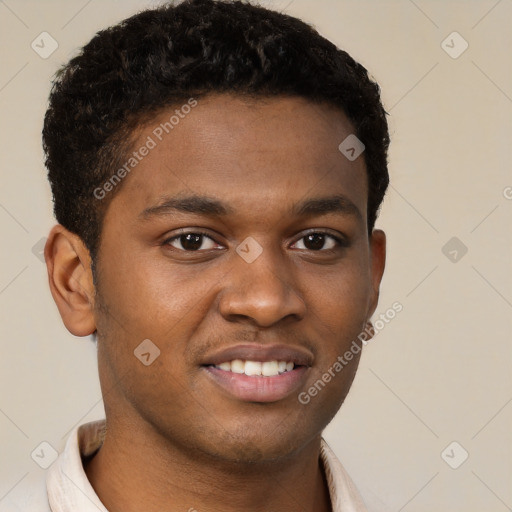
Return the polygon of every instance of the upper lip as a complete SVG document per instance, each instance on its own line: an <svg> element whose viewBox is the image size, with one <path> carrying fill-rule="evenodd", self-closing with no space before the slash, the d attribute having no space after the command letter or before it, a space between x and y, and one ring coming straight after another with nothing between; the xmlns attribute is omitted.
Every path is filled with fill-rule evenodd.
<svg viewBox="0 0 512 512"><path fill-rule="evenodd" d="M242 345L231 346L220 350L206 357L203 365L216 365L238 359L264 362L273 360L291 362L299 366L311 366L313 361L313 356L311 352L305 348L281 344L268 345L256 344L240 344Z"/></svg>

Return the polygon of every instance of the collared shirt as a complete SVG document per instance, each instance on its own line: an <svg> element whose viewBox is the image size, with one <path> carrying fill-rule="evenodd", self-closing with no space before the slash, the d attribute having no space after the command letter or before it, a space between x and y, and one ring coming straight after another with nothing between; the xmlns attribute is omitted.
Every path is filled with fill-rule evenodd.
<svg viewBox="0 0 512 512"><path fill-rule="evenodd" d="M83 460L94 455L101 446L105 435L105 419L77 426L70 434L63 451L46 472L46 485L44 479L44 472L38 473L39 482L29 477L22 487L31 490L28 492L18 489L5 499L0 511L19 512L108 512L90 484L83 467ZM367 508L354 484L342 465L322 437L320 456L326 475L333 512L367 512Z"/></svg>

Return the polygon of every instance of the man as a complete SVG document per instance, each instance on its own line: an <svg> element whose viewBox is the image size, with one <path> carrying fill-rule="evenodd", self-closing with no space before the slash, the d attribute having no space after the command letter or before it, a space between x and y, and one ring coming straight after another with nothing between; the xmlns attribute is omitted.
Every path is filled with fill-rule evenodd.
<svg viewBox="0 0 512 512"><path fill-rule="evenodd" d="M65 450L47 472L46 491L25 510L133 512L218 511L262 511L347 512L367 510L355 486L321 435L346 398L357 368L364 336L376 307L385 261L385 234L373 227L388 184L387 160L388 128L378 89L364 68L306 24L289 16L246 3L209 0L191 0L143 12L99 33L57 74L42 133L58 225L51 230L45 250L51 291L66 328L75 336L95 336L106 421L81 425L70 434ZM354 356L337 362L349 349Z"/></svg>

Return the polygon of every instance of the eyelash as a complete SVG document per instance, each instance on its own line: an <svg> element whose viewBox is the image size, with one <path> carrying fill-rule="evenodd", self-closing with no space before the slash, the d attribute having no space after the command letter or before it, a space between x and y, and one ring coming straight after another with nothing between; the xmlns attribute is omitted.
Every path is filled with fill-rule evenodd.
<svg viewBox="0 0 512 512"><path fill-rule="evenodd" d="M311 252L322 253L331 253L340 248L345 248L349 245L346 240L329 232L312 230L312 231L308 232L298 239L297 241L301 240L306 237L313 234L321 234L334 239L338 247L329 249L311 250ZM187 253L199 253L205 250L188 251L183 249L177 249L169 244L179 238L188 234L201 235L217 243L210 234L203 231L184 231L162 241L162 246L170 246L174 250Z"/></svg>

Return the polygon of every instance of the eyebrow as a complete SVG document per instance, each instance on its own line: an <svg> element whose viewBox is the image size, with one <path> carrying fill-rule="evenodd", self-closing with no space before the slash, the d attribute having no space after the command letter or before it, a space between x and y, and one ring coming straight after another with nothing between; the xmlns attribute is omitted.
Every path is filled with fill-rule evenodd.
<svg viewBox="0 0 512 512"><path fill-rule="evenodd" d="M207 196L191 195L189 196L177 196L164 198L159 204L147 208L140 213L139 217L143 220L148 220L156 216L167 215L178 212L189 213L212 217L225 217L229 215L235 215L236 211L233 207L215 198ZM304 217L309 217L333 214L345 216L353 216L363 221L363 217L357 206L348 198L341 194L307 199L293 206L290 211L291 216Z"/></svg>

